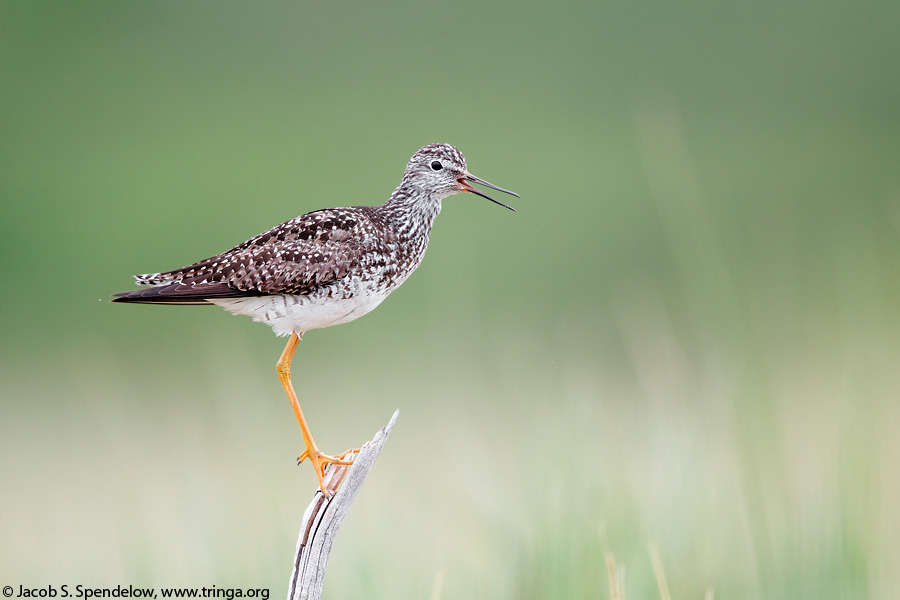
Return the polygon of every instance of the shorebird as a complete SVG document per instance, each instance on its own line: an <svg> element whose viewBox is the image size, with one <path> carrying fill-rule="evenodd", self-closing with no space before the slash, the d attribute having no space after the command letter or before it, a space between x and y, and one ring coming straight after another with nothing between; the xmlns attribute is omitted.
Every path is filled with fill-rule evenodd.
<svg viewBox="0 0 900 600"><path fill-rule="evenodd" d="M407 165L400 184L382 206L358 206L318 210L291 219L218 255L175 270L134 276L137 283L148 288L116 294L112 302L176 305L217 305L233 313L247 315L270 326L278 336L290 336L275 368L290 401L304 439L305 449L298 458L298 464L309 458L323 493L328 494L323 481L326 464L351 464L355 448L338 455L324 455L315 444L291 382L290 366L299 342L306 331L347 323L373 310L413 272L423 259L435 217L439 214L443 198L462 192L473 193L511 210L515 210L471 185L475 183L519 198L517 194L469 174L463 154L449 144L428 144L414 153Z"/></svg>

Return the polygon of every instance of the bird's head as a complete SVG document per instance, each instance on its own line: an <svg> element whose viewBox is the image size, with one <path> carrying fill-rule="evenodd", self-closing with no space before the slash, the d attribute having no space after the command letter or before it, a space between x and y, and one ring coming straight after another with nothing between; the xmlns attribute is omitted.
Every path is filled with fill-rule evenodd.
<svg viewBox="0 0 900 600"><path fill-rule="evenodd" d="M411 158L406 168L403 179L405 185L442 198L461 192L473 193L514 211L515 209L495 199L470 184L474 183L518 197L516 193L499 187L477 177L468 172L465 158L457 148L448 144L435 143L420 148Z"/></svg>

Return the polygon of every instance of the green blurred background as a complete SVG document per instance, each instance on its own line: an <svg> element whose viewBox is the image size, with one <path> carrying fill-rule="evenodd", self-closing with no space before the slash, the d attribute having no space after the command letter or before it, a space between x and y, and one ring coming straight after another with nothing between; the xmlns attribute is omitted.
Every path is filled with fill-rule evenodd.
<svg viewBox="0 0 900 600"><path fill-rule="evenodd" d="M322 449L336 452L365 441L399 408L399 423L336 542L325 591L329 598L608 598L604 556L612 552L625 577L626 599L657 597L648 544L655 544L675 598L734 598L896 598L900 593L900 368L900 251L900 13L897 3L433 2L5 2L0 3L0 342L0 584L266 587L284 597L301 512L316 486L311 468L293 465L302 441L273 367L284 345L265 327L216 309L110 305L109 294L132 288L131 274L175 268L223 250L281 221L320 207L384 202L413 150L436 140L460 146L474 174L520 193L515 215L468 194L446 200L423 265L401 289L365 320L307 335L294 362L295 384Z"/></svg>

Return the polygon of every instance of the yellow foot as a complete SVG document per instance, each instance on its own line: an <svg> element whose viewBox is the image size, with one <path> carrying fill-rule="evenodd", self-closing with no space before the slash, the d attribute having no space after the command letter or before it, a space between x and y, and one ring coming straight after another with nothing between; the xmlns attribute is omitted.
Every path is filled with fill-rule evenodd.
<svg viewBox="0 0 900 600"><path fill-rule="evenodd" d="M341 465L351 465L353 462L352 455L359 452L359 448L350 449L337 456L326 455L320 452L314 447L311 451L308 447L298 458L298 465L308 458L311 462L317 477L321 491L327 496L332 496L335 490L329 491L324 484L324 477L325 467L331 463Z"/></svg>

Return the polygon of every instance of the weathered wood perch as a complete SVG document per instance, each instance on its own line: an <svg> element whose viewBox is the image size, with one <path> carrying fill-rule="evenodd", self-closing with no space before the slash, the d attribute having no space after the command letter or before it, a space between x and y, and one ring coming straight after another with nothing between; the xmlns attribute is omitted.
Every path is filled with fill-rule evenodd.
<svg viewBox="0 0 900 600"><path fill-rule="evenodd" d="M327 490L335 494L329 499L319 489L304 513L300 529L289 586L288 600L320 600L328 561L334 539L343 520L350 508L390 433L399 413L397 409L387 425L376 433L373 439L362 446L351 466L333 465L327 467L324 482Z"/></svg>

